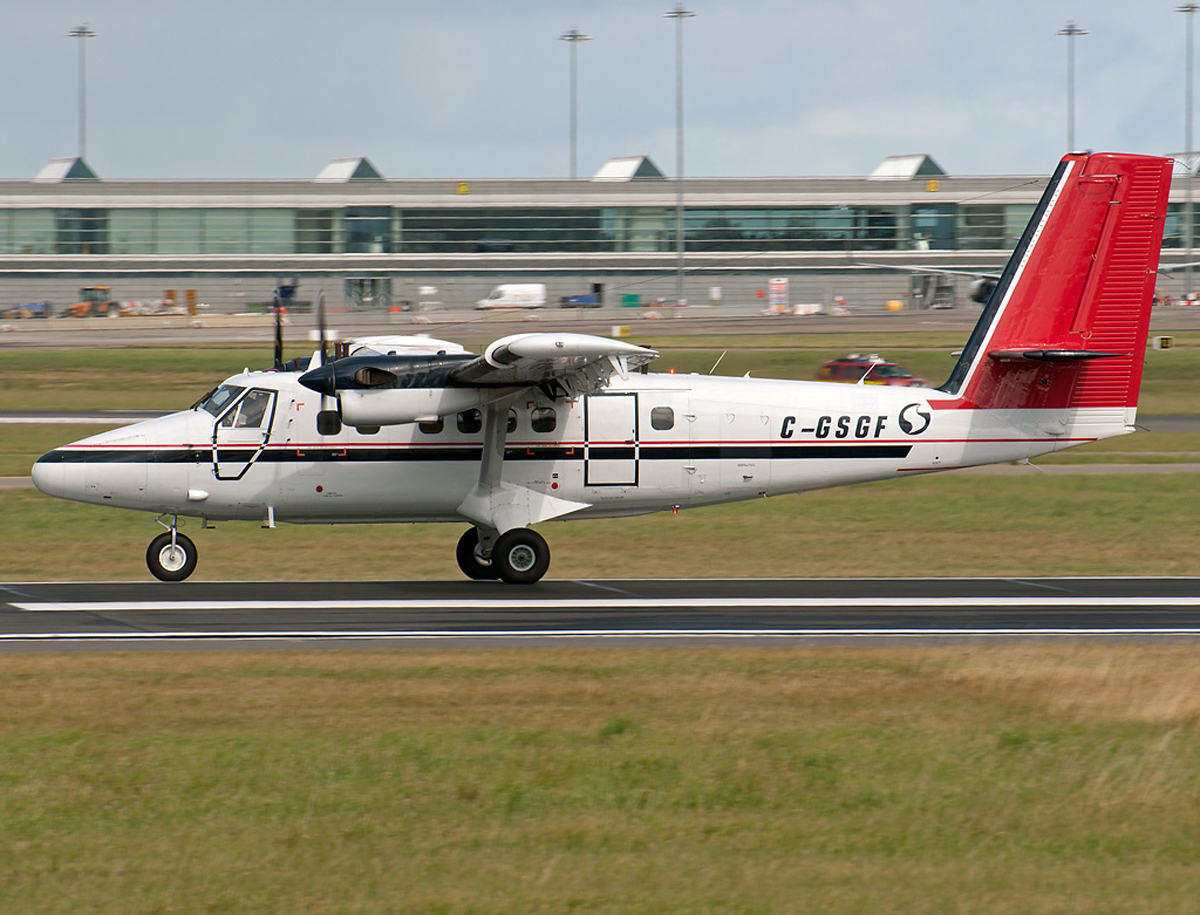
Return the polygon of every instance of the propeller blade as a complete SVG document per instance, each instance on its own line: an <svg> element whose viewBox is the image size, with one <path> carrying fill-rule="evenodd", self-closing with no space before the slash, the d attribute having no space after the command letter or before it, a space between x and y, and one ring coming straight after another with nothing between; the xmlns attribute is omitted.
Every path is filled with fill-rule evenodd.
<svg viewBox="0 0 1200 915"><path fill-rule="evenodd" d="M274 298L274 366L276 370L281 370L283 366L283 342L282 319L282 306L277 292Z"/></svg>
<svg viewBox="0 0 1200 915"><path fill-rule="evenodd" d="M326 364L330 361L328 351L328 334L326 324L326 315L324 303L324 293L322 289L318 294L317 307L318 333L319 333L321 358L322 364Z"/></svg>
<svg viewBox="0 0 1200 915"><path fill-rule="evenodd" d="M328 365L329 379L328 393L322 393L322 408L317 415L317 430L319 435L335 435L341 432L342 423L336 387L336 372L329 357L324 299L324 293L322 289L318 294L317 309L318 330L320 337L320 356L322 369Z"/></svg>

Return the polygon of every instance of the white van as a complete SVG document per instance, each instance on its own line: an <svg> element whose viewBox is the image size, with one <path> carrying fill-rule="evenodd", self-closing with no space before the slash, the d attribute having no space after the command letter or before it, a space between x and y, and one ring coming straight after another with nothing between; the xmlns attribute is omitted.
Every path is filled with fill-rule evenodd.
<svg viewBox="0 0 1200 915"><path fill-rule="evenodd" d="M502 309L520 309L541 308L545 306L547 299L546 284L503 284L498 286L484 299L477 302L475 306L477 310Z"/></svg>

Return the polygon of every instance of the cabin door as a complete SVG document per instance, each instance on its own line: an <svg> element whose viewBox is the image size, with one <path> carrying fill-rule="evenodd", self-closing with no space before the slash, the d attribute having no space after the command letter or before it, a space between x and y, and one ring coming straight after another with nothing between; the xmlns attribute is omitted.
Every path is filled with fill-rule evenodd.
<svg viewBox="0 0 1200 915"><path fill-rule="evenodd" d="M222 480L239 480L260 457L269 439L274 415L276 392L262 389L250 389L218 418L214 426L213 443L213 468L216 478Z"/></svg>
<svg viewBox="0 0 1200 915"><path fill-rule="evenodd" d="M637 397L635 392L588 396L585 400L585 486L607 485L638 486L639 455Z"/></svg>

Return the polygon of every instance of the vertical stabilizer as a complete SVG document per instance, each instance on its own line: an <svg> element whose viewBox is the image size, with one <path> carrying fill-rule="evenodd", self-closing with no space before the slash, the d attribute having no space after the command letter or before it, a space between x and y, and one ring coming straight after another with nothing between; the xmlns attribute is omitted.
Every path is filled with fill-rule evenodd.
<svg viewBox="0 0 1200 915"><path fill-rule="evenodd" d="M943 391L958 397L963 406L983 409L1136 407L1165 218L1172 161L1158 157L1108 153L1066 155L1051 180Z"/></svg>

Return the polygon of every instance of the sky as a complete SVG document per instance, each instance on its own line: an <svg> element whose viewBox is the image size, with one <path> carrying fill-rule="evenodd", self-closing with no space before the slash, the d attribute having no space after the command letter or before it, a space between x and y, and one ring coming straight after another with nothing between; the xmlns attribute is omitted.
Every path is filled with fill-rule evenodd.
<svg viewBox="0 0 1200 915"><path fill-rule="evenodd" d="M86 160L102 179L312 179L332 158L365 155L387 179L565 177L569 174L569 43L556 38L575 27L593 39L578 44L578 173L588 177L614 156L647 155L668 175L675 175L675 21L663 16L675 0L245 0L12 3L0 34L1 180L29 180L52 158L78 154L78 40L65 34L85 22L98 34L86 41ZM951 175L1049 174L1067 146L1067 42L1058 32L1070 19L1089 34L1075 38L1075 147L1169 155L1184 148L1186 16L1172 0L688 0L695 17L684 20L685 174L692 177L862 176L890 155L928 153Z"/></svg>

